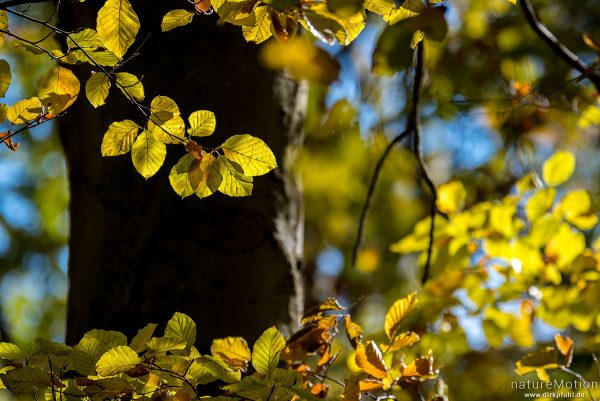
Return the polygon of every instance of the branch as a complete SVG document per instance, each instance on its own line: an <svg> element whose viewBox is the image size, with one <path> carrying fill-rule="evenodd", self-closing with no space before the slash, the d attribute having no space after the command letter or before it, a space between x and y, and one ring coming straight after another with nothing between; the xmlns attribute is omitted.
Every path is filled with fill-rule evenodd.
<svg viewBox="0 0 600 401"><path fill-rule="evenodd" d="M2 3L0 3L0 10L5 10L9 7L13 7L17 6L30 4L43 3L53 1L51 0L10 0Z"/></svg>
<svg viewBox="0 0 600 401"><path fill-rule="evenodd" d="M532 29L549 47L554 53L592 82L599 93L600 91L600 75L593 73L593 67L588 66L578 58L578 56L560 42L554 35L540 20L530 0L520 0L520 4L528 23Z"/></svg>
<svg viewBox="0 0 600 401"><path fill-rule="evenodd" d="M429 241L426 260L423 271L422 280L422 284L425 284L429 277L429 271L431 263L434 240L434 231L436 212L437 190L427 171L422 153L421 145L420 112L419 108L424 70L424 45L422 40L417 46L415 74L413 86L413 95L412 108L408 123L413 132L412 140L412 151L416 158L421 172L421 176L431 193L430 221Z"/></svg>
<svg viewBox="0 0 600 401"><path fill-rule="evenodd" d="M377 162L369 187L366 199L361 212L357 234L352 253L352 266L356 265L358 253L362 245L364 238L364 233L366 222L380 174L384 163L394 146L410 135L412 135L412 151L416 157L422 177L432 194L432 203L430 211L431 221L429 243L422 281L424 284L428 278L434 239L434 225L436 213L436 209L437 191L426 169L422 155L420 143L421 136L420 127L420 116L419 107L421 96L421 91L424 74L424 46L422 41L417 46L416 54L415 73L413 81L412 90L411 106L405 131L398 135L390 142Z"/></svg>

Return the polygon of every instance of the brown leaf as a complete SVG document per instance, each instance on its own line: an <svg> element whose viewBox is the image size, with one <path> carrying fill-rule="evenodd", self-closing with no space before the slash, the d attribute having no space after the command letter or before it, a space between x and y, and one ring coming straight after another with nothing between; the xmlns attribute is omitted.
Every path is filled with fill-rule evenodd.
<svg viewBox="0 0 600 401"><path fill-rule="evenodd" d="M385 378L388 374L388 371L379 349L373 340L365 344L360 343L357 347L355 360L357 365L365 372L376 378L381 379Z"/></svg>
<svg viewBox="0 0 600 401"><path fill-rule="evenodd" d="M358 378L354 377L353 378L345 379L345 383L344 392L341 398L345 401L360 401L360 391L359 382Z"/></svg>
<svg viewBox="0 0 600 401"><path fill-rule="evenodd" d="M345 327L346 335L353 348L357 349L356 348L358 344L362 339L363 330L361 326L354 322L352 320L350 316L345 316Z"/></svg>
<svg viewBox="0 0 600 401"><path fill-rule="evenodd" d="M200 13L207 14L211 14L212 10L211 0L199 0L195 2L195 10Z"/></svg>
<svg viewBox="0 0 600 401"><path fill-rule="evenodd" d="M7 131L0 133L0 139L8 148L14 152L18 151L19 144L13 141L11 136L10 138L9 135L11 134Z"/></svg>

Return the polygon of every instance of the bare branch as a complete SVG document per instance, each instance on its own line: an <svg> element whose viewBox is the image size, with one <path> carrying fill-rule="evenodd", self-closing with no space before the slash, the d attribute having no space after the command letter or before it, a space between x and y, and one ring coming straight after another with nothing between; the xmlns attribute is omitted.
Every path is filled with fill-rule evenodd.
<svg viewBox="0 0 600 401"><path fill-rule="evenodd" d="M520 4L528 23L532 29L549 47L554 53L592 82L599 93L600 91L600 75L594 73L594 66L587 66L584 62L579 59L577 55L560 42L554 35L540 20L535 9L530 0L520 0Z"/></svg>
<svg viewBox="0 0 600 401"><path fill-rule="evenodd" d="M417 45L416 54L415 71L413 80L411 104L409 114L405 131L394 138L388 145L379 160L377 161L360 217L358 230L352 253L352 266L356 265L358 254L364 239L364 233L366 222L380 174L384 163L394 146L401 142L405 137L412 136L412 141L411 148L417 160L422 178L431 192L432 196L432 203L430 211L431 222L429 244L427 253L427 257L421 282L425 283L429 275L429 270L434 240L434 226L436 211L437 190L428 173L422 155L420 141L421 137L420 124L420 113L419 109L422 85L424 74L424 46L422 41Z"/></svg>

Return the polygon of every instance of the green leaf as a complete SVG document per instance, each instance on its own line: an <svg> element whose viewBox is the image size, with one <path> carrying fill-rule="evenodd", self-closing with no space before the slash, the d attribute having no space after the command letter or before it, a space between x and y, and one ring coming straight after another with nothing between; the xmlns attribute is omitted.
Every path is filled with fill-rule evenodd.
<svg viewBox="0 0 600 401"><path fill-rule="evenodd" d="M130 344L130 348L139 353L145 351L148 343L151 339L154 332L157 326L157 324L150 323L143 328L139 330L135 337L132 340Z"/></svg>
<svg viewBox="0 0 600 401"><path fill-rule="evenodd" d="M42 106L39 99L37 97L33 97L29 99L24 99L19 101L13 105L8 108L7 115L7 119L14 124L24 124L35 119L42 114Z"/></svg>
<svg viewBox="0 0 600 401"><path fill-rule="evenodd" d="M107 376L113 376L127 371L132 369L141 362L141 359L134 350L127 346L119 346L108 351L101 356L96 365L96 369L99 375L106 377Z"/></svg>
<svg viewBox="0 0 600 401"><path fill-rule="evenodd" d="M87 97L92 106L96 108L105 104L105 101L109 93L111 85L110 79L106 74L102 73L94 73L88 80L85 88Z"/></svg>
<svg viewBox="0 0 600 401"><path fill-rule="evenodd" d="M97 362L104 353L110 349L127 344L127 338L121 332L100 330L95 329L87 332L77 345L73 346L73 351L71 357L71 368L85 375L96 375L95 367Z"/></svg>
<svg viewBox="0 0 600 401"><path fill-rule="evenodd" d="M156 174L164 162L166 155L166 145L163 143L157 140L146 131L138 136L132 147L132 160L135 168L146 180Z"/></svg>
<svg viewBox="0 0 600 401"><path fill-rule="evenodd" d="M214 377L227 383L235 383L240 381L241 377L241 372L238 370L232 370L225 362L218 358L211 356L207 355L202 355L199 359L195 360Z"/></svg>
<svg viewBox="0 0 600 401"><path fill-rule="evenodd" d="M0 358L7 360L14 360L23 358L24 356L18 346L14 344L5 342L0 342Z"/></svg>
<svg viewBox="0 0 600 401"><path fill-rule="evenodd" d="M129 73L123 72L115 73L115 77L118 88L123 92L126 97L130 98L130 97L138 101L143 101L145 96L143 84L141 82L135 75Z"/></svg>
<svg viewBox="0 0 600 401"><path fill-rule="evenodd" d="M178 350L182 350L187 347L187 343L184 339L167 337L155 337L150 340L147 344L148 351L151 353L165 353L169 351Z"/></svg>
<svg viewBox="0 0 600 401"><path fill-rule="evenodd" d="M67 38L67 45L69 49L75 49L94 50L100 48L104 46L97 33L94 29L86 28L80 31L70 34Z"/></svg>
<svg viewBox="0 0 600 401"><path fill-rule="evenodd" d="M0 378L7 389L14 393L21 393L30 392L34 390L46 388L51 386L50 375L44 372L39 368L29 367L20 367L7 371L6 373L0 374Z"/></svg>
<svg viewBox="0 0 600 401"><path fill-rule="evenodd" d="M133 43L140 27L140 23L137 16L128 0L107 0L98 13L97 22L97 32L106 49L112 51L117 57L122 58L128 49Z"/></svg>
<svg viewBox="0 0 600 401"><path fill-rule="evenodd" d="M107 50L89 51L84 52L80 50L74 50L67 54L64 58L61 58L63 61L74 64L79 62L91 64L91 65L108 66L112 67L119 63L119 59L117 58L115 54Z"/></svg>
<svg viewBox="0 0 600 401"><path fill-rule="evenodd" d="M219 191L227 195L235 197L242 197L251 195L253 187L253 178L249 176L244 175L241 166L237 163L229 160L225 157L219 155L218 160L220 167L220 171L222 178L221 184L219 186Z"/></svg>
<svg viewBox="0 0 600 401"><path fill-rule="evenodd" d="M211 354L220 358L226 362L230 366L236 368L245 370L251 358L251 352L246 340L241 337L228 337L220 339L214 339L211 346Z"/></svg>
<svg viewBox="0 0 600 401"><path fill-rule="evenodd" d="M164 336L167 337L183 340L187 345L189 347L193 346L196 340L196 325L194 321L188 316L182 313L176 312L172 317L167 324L165 331Z"/></svg>
<svg viewBox="0 0 600 401"><path fill-rule="evenodd" d="M168 97L164 96L156 96L151 103L151 114L148 123L148 130L152 132L156 139L167 144L177 144L181 143L185 137L185 121L181 118L179 109L176 103Z"/></svg>
<svg viewBox="0 0 600 401"><path fill-rule="evenodd" d="M169 31L175 28L186 25L192 22L195 12L182 9L176 9L168 12L163 18L161 25L161 30L164 32Z"/></svg>
<svg viewBox="0 0 600 401"><path fill-rule="evenodd" d="M277 163L271 150L261 139L245 134L243 135L235 135L227 139L220 147L227 159L238 164L242 169L243 174L249 176L257 176L265 174L277 167Z"/></svg>
<svg viewBox="0 0 600 401"><path fill-rule="evenodd" d="M188 134L192 136L197 136L202 137L211 135L215 131L216 125L216 119L214 113L210 111L204 110L200 110L192 113L189 117L189 121L190 127L188 130Z"/></svg>
<svg viewBox="0 0 600 401"><path fill-rule="evenodd" d="M0 97L4 97L11 83L12 76L9 63L5 60L0 60Z"/></svg>
<svg viewBox="0 0 600 401"><path fill-rule="evenodd" d="M130 120L126 120L112 123L105 134L101 146L101 150L102 156L116 156L124 154L131 151L135 140L138 134L139 128L137 124Z"/></svg>
<svg viewBox="0 0 600 401"><path fill-rule="evenodd" d="M228 385L222 388L237 396L246 398L250 400L267 400L272 387L269 382L264 379L259 378L255 376L245 376L241 382Z"/></svg>
<svg viewBox="0 0 600 401"><path fill-rule="evenodd" d="M286 343L284 338L274 325L266 330L259 338L253 346L252 357L252 364L258 372L267 377L271 377L279 362L280 353L285 348Z"/></svg>

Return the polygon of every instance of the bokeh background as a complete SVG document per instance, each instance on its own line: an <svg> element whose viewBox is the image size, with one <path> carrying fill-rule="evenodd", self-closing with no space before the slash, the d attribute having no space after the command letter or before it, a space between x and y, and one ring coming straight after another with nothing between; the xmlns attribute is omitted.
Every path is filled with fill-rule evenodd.
<svg viewBox="0 0 600 401"><path fill-rule="evenodd" d="M577 170L569 185L588 189L597 205L600 167L598 125L581 126L581 113L596 101L592 85L581 79L545 47L526 24L520 8L505 0L449 0L447 15L451 33L443 44L426 42L427 80L423 106L423 146L426 163L436 185L459 179L467 190L467 205L499 199L511 193L517 180L528 173L540 173L543 161L557 149L567 149L577 155ZM306 205L305 253L308 300L312 304L334 295L345 305L353 304L358 321L371 333L381 327L385 312L391 301L419 287L418 254L399 255L390 251L390 245L410 233L416 223L428 214L430 198L418 179L418 169L412 154L400 147L394 150L384 166L367 225L365 241L355 269L349 260L361 210L375 163L390 139L403 131L412 76L410 72L382 78L371 73L372 52L383 23L374 17L350 47L324 46L342 64L341 77L330 86L311 85L305 144L296 167L303 186ZM21 345L41 336L63 341L65 329L65 299L67 291L68 186L67 171L57 136L51 123L18 136L19 152L0 151L0 324L2 337ZM513 400L514 362L528 350L507 337L492 347L482 324L481 314L464 293L455 295L459 302L428 328L437 331L422 346L432 348L444 364L442 377L450 386L451 399L478 400L493 394L497 400ZM586 62L593 63L597 56L582 40L584 32L600 40L600 1L588 0L576 2L536 0L541 19ZM14 60L13 83L7 96L8 103L33 93L36 80L48 63L20 48L4 46L1 57ZM538 344L548 343L559 329L535 319L532 335ZM594 329L586 333L571 329L559 328L593 348L598 342ZM587 350L576 356L575 369L593 374L592 354ZM514 313L519 304L506 303L505 311ZM593 230L586 234L590 241L597 236ZM80 135L102 135L84 132Z"/></svg>

